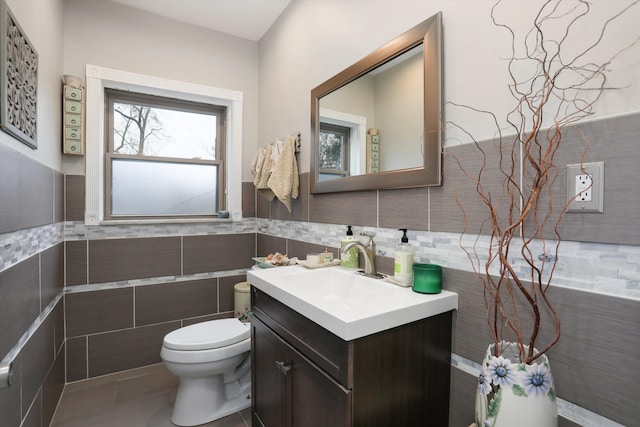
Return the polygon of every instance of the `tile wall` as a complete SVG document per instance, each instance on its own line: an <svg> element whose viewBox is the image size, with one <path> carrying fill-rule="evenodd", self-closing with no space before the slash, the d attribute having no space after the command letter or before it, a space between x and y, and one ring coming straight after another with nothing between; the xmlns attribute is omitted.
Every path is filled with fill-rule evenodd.
<svg viewBox="0 0 640 427"><path fill-rule="evenodd" d="M64 386L65 362L63 288L64 284L63 203L63 179L62 175L0 144L0 359L13 360L12 386L0 390L0 423L3 427L32 426L45 426L49 424Z"/></svg>
<svg viewBox="0 0 640 427"><path fill-rule="evenodd" d="M249 221L239 225L229 222L214 224L86 227L81 221L66 223L66 291L65 300L67 351L67 381L70 382L162 362L159 355L163 337L170 331L194 322L233 316L233 285L246 280L245 270L253 264L256 243L253 222ZM78 184L78 177L66 177Z"/></svg>

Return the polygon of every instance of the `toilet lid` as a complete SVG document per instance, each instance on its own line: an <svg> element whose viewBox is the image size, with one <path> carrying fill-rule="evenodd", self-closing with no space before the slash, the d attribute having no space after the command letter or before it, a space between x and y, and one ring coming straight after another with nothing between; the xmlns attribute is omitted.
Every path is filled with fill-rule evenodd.
<svg viewBox="0 0 640 427"><path fill-rule="evenodd" d="M170 349L177 350L204 350L218 348L228 346L244 340L250 337L250 329L248 325L244 324L234 317L230 319L221 319L193 324L173 331L166 335L163 342L164 346Z"/></svg>

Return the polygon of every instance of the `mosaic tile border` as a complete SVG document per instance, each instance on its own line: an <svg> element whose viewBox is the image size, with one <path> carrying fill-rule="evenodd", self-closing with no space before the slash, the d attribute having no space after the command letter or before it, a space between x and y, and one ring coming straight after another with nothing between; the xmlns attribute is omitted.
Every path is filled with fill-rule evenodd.
<svg viewBox="0 0 640 427"><path fill-rule="evenodd" d="M0 272L63 241L188 235L235 234L258 232L273 236L315 243L337 249L346 229L343 225L251 218L246 218L239 222L215 223L129 225L87 226L82 222L69 222L53 224L0 235ZM553 285L635 300L640 300L640 246L618 245L565 241L560 244L557 269L554 273ZM409 230L408 237L414 249L416 261L433 263L464 271L472 271L470 261L460 246L460 233L437 233ZM361 232L376 232L375 238L378 255L392 257L401 232L393 229L353 226L356 237ZM468 245L476 239L480 248L488 247L488 239L484 236L466 235L462 240ZM523 260L513 259L514 264L519 271L526 272L527 268Z"/></svg>
<svg viewBox="0 0 640 427"><path fill-rule="evenodd" d="M184 282L188 281L214 278L218 278L234 276L246 274L249 269L238 269L236 270L231 270L208 273L200 273L176 276L170 276L146 278L125 281L109 282L82 285L66 286L64 292L66 294L120 288L135 287L160 284Z"/></svg>
<svg viewBox="0 0 640 427"><path fill-rule="evenodd" d="M559 245L558 262L553 278L553 285L635 300L640 300L640 246L619 245L564 241ZM473 271L469 259L460 246L461 234L409 230L407 234L414 250L416 262L434 263L447 267L464 271ZM347 227L339 225L262 219L256 219L257 232L268 235L316 243L337 249ZM392 257L402 233L395 229L353 226L355 236L364 231L376 233L375 241L378 255ZM462 240L467 247L476 240L480 251L489 245L487 236L465 235ZM511 260L520 272L526 272L528 267L523 260L515 257ZM542 254L544 250L539 245L537 253ZM555 242L547 241L547 248ZM517 255L518 249L511 252Z"/></svg>
<svg viewBox="0 0 640 427"><path fill-rule="evenodd" d="M253 233L256 229L254 218L248 218L241 221L227 222L195 223L167 223L145 224L128 224L120 225L112 224L96 226L85 225L83 221L68 221L64 223L64 235L65 241L110 239L123 238L160 237L183 235L204 235Z"/></svg>
<svg viewBox="0 0 640 427"><path fill-rule="evenodd" d="M0 272L8 268L44 251L49 248L64 241L64 223L56 223L38 227L15 231L10 233L0 234Z"/></svg>

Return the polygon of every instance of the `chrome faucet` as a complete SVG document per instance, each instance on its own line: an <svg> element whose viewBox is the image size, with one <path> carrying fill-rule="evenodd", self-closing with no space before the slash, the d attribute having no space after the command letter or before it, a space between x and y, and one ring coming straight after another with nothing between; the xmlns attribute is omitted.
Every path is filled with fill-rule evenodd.
<svg viewBox="0 0 640 427"><path fill-rule="evenodd" d="M340 252L345 253L351 248L355 247L364 255L365 261L365 266L364 275L377 278L382 278L377 272L375 259L376 253L375 244L373 240L375 233L369 233L361 232L360 235L365 236L369 238L368 243L365 245L359 241L355 240L346 244Z"/></svg>

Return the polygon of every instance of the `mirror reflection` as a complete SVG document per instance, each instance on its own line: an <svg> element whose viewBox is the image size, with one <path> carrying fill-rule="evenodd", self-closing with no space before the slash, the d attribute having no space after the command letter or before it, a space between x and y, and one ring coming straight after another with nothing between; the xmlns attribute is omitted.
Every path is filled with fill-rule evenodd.
<svg viewBox="0 0 640 427"><path fill-rule="evenodd" d="M311 95L312 148L311 169L312 174L311 191L315 193L441 185L441 137L440 133L441 91L441 13L438 13L395 39L312 90Z"/></svg>
<svg viewBox="0 0 640 427"><path fill-rule="evenodd" d="M318 177L320 181L342 177L353 176L422 166L423 150L423 63L423 45L420 44L394 59L319 99Z"/></svg>

